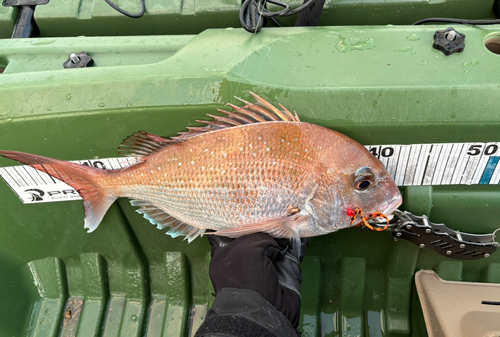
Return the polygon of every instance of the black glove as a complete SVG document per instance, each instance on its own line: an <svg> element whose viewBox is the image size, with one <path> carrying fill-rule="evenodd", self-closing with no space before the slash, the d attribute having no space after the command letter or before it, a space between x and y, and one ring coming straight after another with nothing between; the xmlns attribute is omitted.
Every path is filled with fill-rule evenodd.
<svg viewBox="0 0 500 337"><path fill-rule="evenodd" d="M300 256L296 254L288 239L273 239L270 235L263 233L257 233L234 239L212 235L207 235L212 248L212 259L210 265L210 277L217 293L224 288L233 288L253 290L262 296L288 319L294 329L297 329L300 318L300 288L302 279L300 264L304 258L310 239L301 239L301 247Z"/></svg>

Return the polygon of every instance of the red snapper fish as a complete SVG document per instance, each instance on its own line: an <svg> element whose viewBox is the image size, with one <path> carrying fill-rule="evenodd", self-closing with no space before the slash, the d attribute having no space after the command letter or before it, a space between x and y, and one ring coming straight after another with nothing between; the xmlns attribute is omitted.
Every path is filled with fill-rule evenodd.
<svg viewBox="0 0 500 337"><path fill-rule="evenodd" d="M202 127L191 127L179 136L168 139L142 131L129 136L120 146L120 154L139 157L141 162L122 169L105 170L26 153L11 151L0 151L0 155L24 163L63 181L77 190L83 199L85 214L85 227L90 233L97 228L108 209L117 198L128 197L141 214L159 229L170 227L167 233L173 237L185 235L189 242L209 230L216 231L210 233L234 238L257 232L265 232L276 238L290 238L297 244L299 237L310 237L330 233L352 225L352 209L362 209L365 214L392 214L402 201L399 190L382 163L357 142L340 133L324 127L304 122L281 105L282 111L253 93L257 103L246 102L244 107L231 105L233 112L219 110L224 116L209 115L214 121L197 121L208 124Z"/></svg>

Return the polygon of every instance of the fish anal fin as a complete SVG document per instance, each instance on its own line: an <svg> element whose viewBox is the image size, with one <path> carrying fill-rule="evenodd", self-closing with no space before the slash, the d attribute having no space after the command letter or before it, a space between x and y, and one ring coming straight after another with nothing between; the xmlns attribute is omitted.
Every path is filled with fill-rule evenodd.
<svg viewBox="0 0 500 337"><path fill-rule="evenodd" d="M151 224L155 224L159 230L169 227L171 228L165 233L169 235L173 238L180 236L185 236L189 243L193 241L196 237L201 236L205 233L205 229L200 229L184 223L157 207L146 201L140 200L131 200L131 204L134 206L141 206L136 211L144 216Z"/></svg>

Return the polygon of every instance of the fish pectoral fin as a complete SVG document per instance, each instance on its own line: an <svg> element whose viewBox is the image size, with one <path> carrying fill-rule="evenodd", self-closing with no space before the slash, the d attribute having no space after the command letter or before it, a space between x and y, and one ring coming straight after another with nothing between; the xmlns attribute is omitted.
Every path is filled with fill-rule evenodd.
<svg viewBox="0 0 500 337"><path fill-rule="evenodd" d="M200 229L184 223L162 210L146 201L140 200L131 200L132 206L141 206L136 211L144 216L152 224L156 225L159 230L169 227L171 228L164 234L170 235L173 239L179 236L185 236L189 243L199 236L201 236L205 233L205 229Z"/></svg>
<svg viewBox="0 0 500 337"><path fill-rule="evenodd" d="M154 135L145 131L140 131L131 135L124 140L120 145L118 149L119 154L123 156L127 156L140 157L148 155L161 149L174 141L169 139Z"/></svg>
<svg viewBox="0 0 500 337"><path fill-rule="evenodd" d="M237 228L225 229L205 234L210 235L219 235L234 238L259 232L264 232L275 238L286 238L295 240L298 238L300 239L297 231L300 225L308 216L299 213L281 218L267 220L262 222L245 225Z"/></svg>

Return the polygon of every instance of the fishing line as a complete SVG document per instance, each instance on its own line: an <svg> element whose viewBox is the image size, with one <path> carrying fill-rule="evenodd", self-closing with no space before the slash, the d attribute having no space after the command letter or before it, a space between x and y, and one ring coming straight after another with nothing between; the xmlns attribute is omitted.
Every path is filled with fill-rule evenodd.
<svg viewBox="0 0 500 337"><path fill-rule="evenodd" d="M106 3L114 9L120 13L129 17L134 18L139 18L143 16L145 12L145 0L139 0L141 7L141 11L137 14L130 13L122 9L116 5L110 0L105 0Z"/></svg>
<svg viewBox="0 0 500 337"><path fill-rule="evenodd" d="M242 27L249 32L254 34L260 31L264 24L261 20L261 17L268 18L275 23L279 27L283 26L274 18L279 17L291 16L296 14L313 4L316 0L307 0L300 6L292 10L289 4L276 0L245 0L240 10L239 16ZM276 11L271 11L266 8L266 3L274 4L284 9ZM259 19L254 27L250 27L251 22L257 15Z"/></svg>
<svg viewBox="0 0 500 337"><path fill-rule="evenodd" d="M471 20L463 19L441 18L426 18L413 23L413 25L420 25L424 23L436 22L453 23L460 24L479 25L483 25L500 24L500 19L488 20Z"/></svg>

